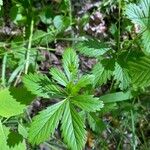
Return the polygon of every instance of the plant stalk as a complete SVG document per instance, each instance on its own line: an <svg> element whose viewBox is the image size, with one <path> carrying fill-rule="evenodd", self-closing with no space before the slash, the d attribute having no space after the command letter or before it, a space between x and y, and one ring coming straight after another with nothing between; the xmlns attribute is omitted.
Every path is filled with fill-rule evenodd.
<svg viewBox="0 0 150 150"><path fill-rule="evenodd" d="M135 136L135 126L134 117L133 110L131 110L131 116L132 130L132 142L133 150L136 150L136 142L135 139L136 141Z"/></svg>
<svg viewBox="0 0 150 150"><path fill-rule="evenodd" d="M2 77L1 78L2 82L2 86L4 86L5 88L6 84L6 77L5 79L6 75L5 77L6 73L6 68L7 58L7 54L8 56L7 51L4 55L2 65Z"/></svg>
<svg viewBox="0 0 150 150"><path fill-rule="evenodd" d="M27 49L26 58L25 70L25 74L29 73L28 72L29 65L30 61L30 52L32 44L33 31L34 25L34 21L32 17L30 28L30 33L28 45Z"/></svg>
<svg viewBox="0 0 150 150"><path fill-rule="evenodd" d="M120 49L120 32L121 22L120 24L121 18L121 0L119 0L119 8L118 12L119 10L118 15L119 15L118 20L118 35L117 46L118 52Z"/></svg>

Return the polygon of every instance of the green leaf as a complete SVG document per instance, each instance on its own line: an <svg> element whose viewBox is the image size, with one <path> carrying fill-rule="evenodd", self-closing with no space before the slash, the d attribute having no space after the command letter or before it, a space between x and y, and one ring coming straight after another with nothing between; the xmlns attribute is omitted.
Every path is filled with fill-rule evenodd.
<svg viewBox="0 0 150 150"><path fill-rule="evenodd" d="M86 132L84 128L85 128L85 127L84 123L79 115L74 108L72 104L71 105L69 101L66 104L65 109L62 120L62 127L61 125L62 130L62 134L66 143L68 144L68 148L72 149L73 150L82 150L85 144L86 140Z"/></svg>
<svg viewBox="0 0 150 150"><path fill-rule="evenodd" d="M21 114L22 114L25 108L25 106L20 104L20 103L15 100L10 94L9 90L8 89L4 89L0 91L0 116L8 118L14 116Z"/></svg>
<svg viewBox="0 0 150 150"><path fill-rule="evenodd" d="M141 58L134 61L130 61L128 64L129 64L129 72L131 76L133 87L138 88L142 88L150 86L150 57L141 57Z"/></svg>
<svg viewBox="0 0 150 150"><path fill-rule="evenodd" d="M9 150L9 148L7 144L7 140L9 132L9 128L6 127L2 125L1 120L0 122L0 144L1 150Z"/></svg>
<svg viewBox="0 0 150 150"><path fill-rule="evenodd" d="M26 88L30 91L31 91L31 93L44 98L56 97L61 96L62 91L61 90L58 86L53 84L48 78L48 77L41 74L34 74L30 73L30 74L24 76L23 78L23 82Z"/></svg>
<svg viewBox="0 0 150 150"><path fill-rule="evenodd" d="M9 85L14 81L17 76L24 68L25 63L24 63L22 64L21 64L15 69L14 70L11 74L10 79L9 77L8 83Z"/></svg>
<svg viewBox="0 0 150 150"><path fill-rule="evenodd" d="M45 110L41 111L39 115L38 115L33 118L33 123L32 121L31 126L29 130L29 140L33 145L35 144L39 144L43 142L49 138L54 132L58 125L60 119L61 119L64 108L65 102L65 100L49 107Z"/></svg>
<svg viewBox="0 0 150 150"><path fill-rule="evenodd" d="M7 143L9 146L10 147L14 147L18 145L19 143L23 142L23 138L22 135L19 134L15 131L10 131L10 133L8 135Z"/></svg>
<svg viewBox="0 0 150 150"><path fill-rule="evenodd" d="M40 30L36 30L34 34L33 35L33 45L46 45L51 42L54 41L55 37L54 36L51 32L48 33L44 31Z"/></svg>
<svg viewBox="0 0 150 150"><path fill-rule="evenodd" d="M92 85L94 80L94 76L92 75L83 75L74 86L74 88L77 92L82 88L86 87L88 85Z"/></svg>
<svg viewBox="0 0 150 150"><path fill-rule="evenodd" d="M101 101L97 98L93 97L93 95L78 95L80 96L73 97L71 100L71 102L80 108L86 111L91 112L99 111L102 107L103 109L103 102Z"/></svg>
<svg viewBox="0 0 150 150"><path fill-rule="evenodd" d="M41 20L44 24L50 25L52 22L53 11L51 6L46 6L48 7L44 7L43 10L42 10L39 12L39 16Z"/></svg>
<svg viewBox="0 0 150 150"><path fill-rule="evenodd" d="M10 93L13 97L14 99L15 97L16 101L22 103L20 104L28 105L35 99L35 95L33 95L29 92L27 90L25 87L16 87L18 88L14 87L10 87L9 92L10 90Z"/></svg>
<svg viewBox="0 0 150 150"><path fill-rule="evenodd" d="M90 127L94 132L98 133L102 133L102 130L103 132L106 128L106 126L102 119L103 118L98 117L93 113L88 113L87 116L87 120Z"/></svg>
<svg viewBox="0 0 150 150"><path fill-rule="evenodd" d="M62 59L63 65L63 67L65 72L67 76L69 81L74 80L72 79L76 78L78 72L79 62L79 61L78 57L76 53L72 48L67 48L69 49L66 49L63 55L63 61Z"/></svg>
<svg viewBox="0 0 150 150"><path fill-rule="evenodd" d="M19 143L13 147L9 148L9 150L27 150L26 143L24 139L23 141Z"/></svg>
<svg viewBox="0 0 150 150"><path fill-rule="evenodd" d="M70 18L66 16L64 16L58 15L54 17L53 21L54 25L57 30L57 32L60 32L68 27L69 27L70 23Z"/></svg>
<svg viewBox="0 0 150 150"><path fill-rule="evenodd" d="M50 70L50 74L51 74L53 79L55 80L61 85L66 87L66 86L68 82L68 80L64 73L59 69L57 68L53 68Z"/></svg>
<svg viewBox="0 0 150 150"><path fill-rule="evenodd" d="M139 4L138 5L134 4L129 4L126 9L126 14L127 16L134 24L139 26L140 28L140 32L142 35L142 39L144 46L145 50L143 51L150 53L150 27L149 29L150 23L150 0L141 0Z"/></svg>
<svg viewBox="0 0 150 150"><path fill-rule="evenodd" d="M96 40L90 39L91 40L81 42L76 45L77 50L82 54L86 56L93 57L98 57L104 54L109 50L111 49L109 48L103 43Z"/></svg>
<svg viewBox="0 0 150 150"><path fill-rule="evenodd" d="M122 68L117 62L115 65L115 69L113 73L114 77L114 78L117 82L117 84L119 84L120 89L123 90L127 89L129 86L131 82L131 80L128 73L126 68Z"/></svg>
<svg viewBox="0 0 150 150"><path fill-rule="evenodd" d="M18 133L24 137L26 140L28 136L27 128L21 124L19 122L18 129Z"/></svg>
<svg viewBox="0 0 150 150"><path fill-rule="evenodd" d="M63 16L58 15L57 17L56 15L53 21L54 25L55 26L57 30L61 31L62 30L64 26L63 21Z"/></svg>
<svg viewBox="0 0 150 150"><path fill-rule="evenodd" d="M94 67L92 73L93 71L93 73L95 77L94 83L95 85L99 85L99 86L106 83L111 77L113 73L111 70L106 69L101 65L103 64L97 63Z"/></svg>
<svg viewBox="0 0 150 150"><path fill-rule="evenodd" d="M133 98L133 97L130 91L126 92L119 92L107 94L105 95L100 97L100 100L104 102L105 103L111 103L123 101L128 100L132 98Z"/></svg>

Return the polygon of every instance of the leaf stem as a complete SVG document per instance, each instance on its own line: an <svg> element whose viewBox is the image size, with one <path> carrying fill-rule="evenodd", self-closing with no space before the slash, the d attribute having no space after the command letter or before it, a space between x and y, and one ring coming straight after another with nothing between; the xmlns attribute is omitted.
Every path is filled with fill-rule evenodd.
<svg viewBox="0 0 150 150"><path fill-rule="evenodd" d="M33 30L34 24L34 20L32 17L30 28L30 33L28 45L27 49L26 58L25 72L26 75L28 72L29 65L30 59L30 52L32 44Z"/></svg>
<svg viewBox="0 0 150 150"><path fill-rule="evenodd" d="M68 0L69 12L69 17L71 30L71 38L74 38L74 32L72 28L73 21L72 18L72 5L71 0ZM74 42L75 41L72 41L72 45Z"/></svg>
<svg viewBox="0 0 150 150"><path fill-rule="evenodd" d="M7 51L4 55L2 65L2 77L1 78L2 82L2 86L6 87L4 86L6 86L6 80L5 76L6 74L6 68L7 58L7 54L8 56Z"/></svg>
<svg viewBox="0 0 150 150"><path fill-rule="evenodd" d="M132 142L133 150L136 150L136 146L135 135L135 130L134 117L133 110L129 111L131 112L131 116L132 128Z"/></svg>
<svg viewBox="0 0 150 150"><path fill-rule="evenodd" d="M119 6L118 10L119 8L118 12L119 10L118 14L119 12L118 25L118 37L117 44L118 52L120 49L120 32L121 22L120 24L121 16L121 0L119 0Z"/></svg>

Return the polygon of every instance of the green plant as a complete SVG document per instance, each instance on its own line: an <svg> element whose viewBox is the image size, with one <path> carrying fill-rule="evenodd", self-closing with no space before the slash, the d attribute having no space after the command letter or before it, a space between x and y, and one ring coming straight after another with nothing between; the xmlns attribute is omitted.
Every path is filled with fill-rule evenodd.
<svg viewBox="0 0 150 150"><path fill-rule="evenodd" d="M9 16L15 27L21 29L21 33L12 35L8 35L4 38L0 36L0 60L2 63L0 70L1 77L0 82L0 149L5 150L9 149L14 150L39 149L39 147L47 146L53 149L60 148L75 150L79 150L88 147L95 149L107 149L113 145L117 149L124 149L125 141L129 140L129 146L135 149L148 149L149 144L147 139L149 107L150 65L149 47L150 33L149 29L150 21L150 0L140 0L139 4L132 3L137 0L115 1L104 1L98 6L94 4L94 10L84 10L83 20L77 18L74 10L78 4L74 6L74 1L66 0L55 0L51 1L41 0L11 0ZM85 35L85 32L80 32L90 17L89 13L101 10L100 14L104 15L103 21L106 21L105 33L105 37L95 38ZM47 68L53 65L51 54L60 59L60 54L56 54L60 47L63 49L67 48L62 55L62 66L57 63L58 67L51 67L46 76L40 69L42 63L50 63ZM82 66L85 60L91 60L91 57L95 62L94 66L90 71ZM6 3L0 0L0 5L1 25L4 25L4 10ZM90 19L90 23L97 27L101 19L95 15L95 20ZM108 12L112 12L108 17ZM84 35L84 39L79 37ZM80 66L80 60L83 61ZM59 44L63 44L62 48ZM76 51L80 52L77 55Z"/></svg>
<svg viewBox="0 0 150 150"><path fill-rule="evenodd" d="M53 135L56 128L57 128L61 119L61 124L62 136L67 144L69 148L76 150L82 149L84 147L86 140L86 134L84 122L79 113L79 112L83 110L87 112L92 112L99 111L103 106L103 102L97 98L90 94L90 90L86 88L90 87L92 83L93 77L92 75L86 75L80 76L78 68L79 64L79 60L78 57L73 49L69 48L64 52L63 57L62 64L63 62L63 68L64 72L57 68L50 68L50 74L52 77L51 81L47 76L45 76L38 74L32 74L26 75L23 79L23 81L28 90L32 92L32 94L36 94L38 96L50 99L54 97L59 99L58 103L55 104L42 111L38 115L33 118L29 132L29 141L33 144L38 144L46 140Z"/></svg>

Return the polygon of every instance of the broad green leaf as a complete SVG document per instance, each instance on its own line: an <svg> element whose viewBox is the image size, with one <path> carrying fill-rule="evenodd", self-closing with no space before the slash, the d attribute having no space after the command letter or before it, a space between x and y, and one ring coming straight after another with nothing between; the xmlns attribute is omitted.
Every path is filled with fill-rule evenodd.
<svg viewBox="0 0 150 150"><path fill-rule="evenodd" d="M44 7L43 10L40 11L39 14L40 12L39 16L41 20L44 24L50 25L52 22L52 18L53 14L52 7L50 6L46 6L48 7Z"/></svg>
<svg viewBox="0 0 150 150"><path fill-rule="evenodd" d="M33 35L33 45L46 45L51 42L55 39L54 35L50 32L49 33L41 30L36 30L34 34Z"/></svg>
<svg viewBox="0 0 150 150"><path fill-rule="evenodd" d="M13 147L18 146L18 144L23 142L23 138L22 135L21 135L15 131L10 130L10 134L9 132L7 140L7 145L9 145L9 147Z"/></svg>
<svg viewBox="0 0 150 150"><path fill-rule="evenodd" d="M117 62L115 65L115 69L113 73L114 77L114 78L117 82L117 83L122 91L123 90L124 90L128 88L131 82L131 80L128 73L126 68L122 68Z"/></svg>
<svg viewBox="0 0 150 150"><path fill-rule="evenodd" d="M9 148L9 150L27 150L26 143L24 139L23 141L19 143L13 147Z"/></svg>
<svg viewBox="0 0 150 150"><path fill-rule="evenodd" d="M6 127L2 125L2 123L0 120L0 146L1 150L9 150L9 148L7 144L7 140L9 132L9 128Z"/></svg>
<svg viewBox="0 0 150 150"><path fill-rule="evenodd" d="M71 105L69 101L66 104L65 109L62 120L62 127L61 125L62 131L62 135L64 138L64 140L67 144L69 149L70 148L72 150L82 150L85 144L86 140L86 132L84 128L85 128L84 122L83 121L79 115L76 111L72 104Z"/></svg>
<svg viewBox="0 0 150 150"><path fill-rule="evenodd" d="M22 13L23 8L20 4L18 4L13 6L12 6L10 10L10 14L9 14L12 21L16 24L22 23L26 21L26 16L22 16L24 15L22 14L23 12Z"/></svg>
<svg viewBox="0 0 150 150"><path fill-rule="evenodd" d="M94 81L94 76L92 75L83 75L74 86L75 91L78 92L79 92L79 90L89 85L92 85Z"/></svg>
<svg viewBox="0 0 150 150"><path fill-rule="evenodd" d="M50 70L50 74L51 74L53 79L55 80L61 85L66 87L66 86L68 82L68 80L64 73L59 69L57 68L53 68Z"/></svg>
<svg viewBox="0 0 150 150"><path fill-rule="evenodd" d="M93 39L86 41L85 41L78 43L76 47L78 51L82 54L86 56L93 57L98 57L104 54L109 50L111 49L109 48L103 43L96 40L91 40Z"/></svg>
<svg viewBox="0 0 150 150"><path fill-rule="evenodd" d="M103 130L106 129L106 126L102 119L102 118L96 116L95 113L88 113L87 116L87 120L90 127L94 132L98 133L102 133Z"/></svg>
<svg viewBox="0 0 150 150"><path fill-rule="evenodd" d="M100 97L100 100L104 102L105 103L111 103L123 101L128 100L132 98L133 98L133 97L130 91L126 92L119 92L107 94L105 95Z"/></svg>
<svg viewBox="0 0 150 150"><path fill-rule="evenodd" d="M65 28L66 30L68 26L69 28L70 22L70 18L66 16L64 16L58 15L54 17L53 22L54 25L57 30L58 33L64 30Z"/></svg>
<svg viewBox="0 0 150 150"><path fill-rule="evenodd" d="M93 73L95 77L94 83L95 85L99 85L99 86L106 83L111 77L113 73L111 70L106 69L101 65L103 64L97 63L94 67L92 73L93 71Z"/></svg>
<svg viewBox="0 0 150 150"><path fill-rule="evenodd" d="M34 74L30 73L30 74L24 76L23 78L23 82L26 88L30 91L31 91L31 93L44 98L56 97L61 96L61 92L62 92L60 88L56 85L53 84L48 78L48 77L41 74Z"/></svg>
<svg viewBox="0 0 150 150"><path fill-rule="evenodd" d="M15 100L10 94L9 90L8 89L4 89L0 91L0 116L8 118L14 116L21 114L22 114L25 108L25 106L20 104L20 103Z"/></svg>
<svg viewBox="0 0 150 150"><path fill-rule="evenodd" d="M11 133L8 127L7 127L3 125L2 124L0 120L0 149L3 150L26 150L27 149L26 146L24 139L23 141L18 143L14 143L14 145L12 145L8 146L9 142L9 136L11 136L10 133ZM16 142L16 138L17 140L16 136L14 137L13 137L12 141L15 142Z"/></svg>
<svg viewBox="0 0 150 150"><path fill-rule="evenodd" d="M81 77L78 81L75 86L77 86L75 87L80 89L87 86L88 85L93 84L94 78L94 76L92 75L85 75L81 76Z"/></svg>
<svg viewBox="0 0 150 150"><path fill-rule="evenodd" d="M10 87L9 89L10 93L13 97L14 99L15 97L16 101L21 103L22 104L27 105L31 104L31 102L35 99L35 95L31 94L31 92L27 91L28 90L24 87Z"/></svg>
<svg viewBox="0 0 150 150"><path fill-rule="evenodd" d="M77 55L75 51L71 48L67 48L69 49L66 49L63 55L63 61L62 59L63 65L63 67L65 72L67 76L69 81L74 80L74 78L76 78L78 71L79 64L79 60Z"/></svg>
<svg viewBox="0 0 150 150"><path fill-rule="evenodd" d="M90 112L94 112L100 110L102 107L103 109L103 102L101 101L97 98L93 97L93 95L78 95L80 96L73 97L71 100L71 102L80 108L86 111Z"/></svg>
<svg viewBox="0 0 150 150"><path fill-rule="evenodd" d="M31 126L29 130L29 140L33 145L35 144L39 144L43 142L49 138L54 132L58 125L59 121L61 118L63 113L65 102L65 100L51 106L44 110L39 113L39 115L38 115L33 118L33 123L32 121Z"/></svg>
<svg viewBox="0 0 150 150"><path fill-rule="evenodd" d="M58 15L57 17L56 15L53 21L54 25L55 26L57 30L61 31L62 30L64 26L63 21L63 16Z"/></svg>
<svg viewBox="0 0 150 150"><path fill-rule="evenodd" d="M150 23L150 0L141 0L139 4L138 5L134 4L129 4L126 9L126 14L129 19L136 25L138 25L140 30L140 34L142 34L142 39L145 50L144 51L148 53L150 53L150 27L149 29Z"/></svg>
<svg viewBox="0 0 150 150"><path fill-rule="evenodd" d="M150 86L150 57L140 57L142 58L135 60L137 61L131 61L127 64L129 64L129 72L131 76L133 87L138 88L142 88Z"/></svg>

